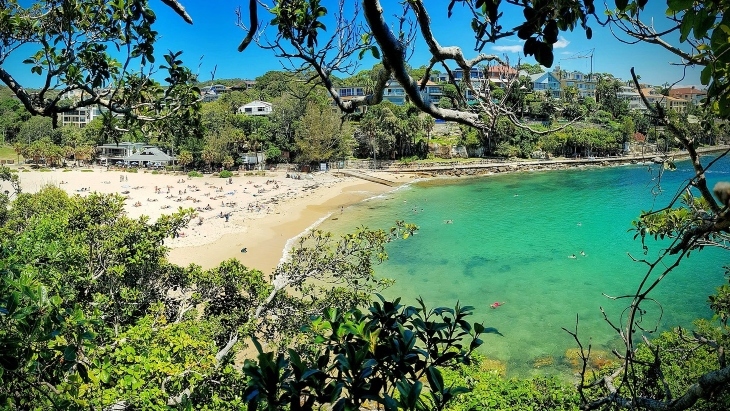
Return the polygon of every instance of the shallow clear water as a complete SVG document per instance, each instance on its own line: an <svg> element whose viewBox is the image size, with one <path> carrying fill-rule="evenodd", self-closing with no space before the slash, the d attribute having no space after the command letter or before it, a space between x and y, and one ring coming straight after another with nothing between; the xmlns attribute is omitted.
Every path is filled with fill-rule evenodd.
<svg viewBox="0 0 730 411"><path fill-rule="evenodd" d="M655 256L660 250L660 245L652 244L647 255L643 255L640 242L632 239L631 222L641 211L664 206L682 181L691 175L689 163L680 163L678 171L663 174L661 195L654 197L656 170L646 165L498 175L467 179L434 180L418 183L349 208L338 219L325 221L320 228L338 233L348 232L357 226L387 229L396 219L418 224L418 234L405 241L397 241L388 245L390 259L376 269L378 275L396 280L395 286L385 291L387 297L402 296L405 304L415 304L415 298L421 296L429 307L452 306L458 301L477 308L471 321L483 321L485 326L496 328L500 334L485 334L483 352L490 357L506 362L509 375L564 373L571 369L564 358L566 350L576 347L572 337L560 327L574 329L576 316L580 318L579 335L595 349L605 350L618 346L617 337L602 318L599 307L603 307L612 319L617 320L629 300L612 301L602 294L617 296L633 293L645 272L645 266L631 261L627 252L640 259ZM664 309L660 319L658 307L648 305L649 317L663 329L676 325L690 325L694 318L711 316L706 299L723 280L724 254L710 249L692 255L652 293ZM730 179L730 165L724 160L710 176L710 188L718 178ZM555 358L553 366L534 369L535 359L548 356ZM504 306L490 310L489 305L496 301L505 302Z"/></svg>

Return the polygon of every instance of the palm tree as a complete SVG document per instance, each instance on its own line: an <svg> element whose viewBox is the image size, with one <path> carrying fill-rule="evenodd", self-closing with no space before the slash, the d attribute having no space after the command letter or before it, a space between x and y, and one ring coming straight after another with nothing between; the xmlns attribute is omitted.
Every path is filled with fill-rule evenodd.
<svg viewBox="0 0 730 411"><path fill-rule="evenodd" d="M183 166L184 167L184 171L186 171L186 166L191 163L193 162L193 157L190 151L186 150L182 150L178 155L177 158L177 162Z"/></svg>
<svg viewBox="0 0 730 411"><path fill-rule="evenodd" d="M17 142L13 144L13 148L16 153L18 157L16 162L20 163L20 156L27 157L27 145L24 144L19 142Z"/></svg>
<svg viewBox="0 0 730 411"><path fill-rule="evenodd" d="M93 146L88 145L84 145L76 148L75 153L75 157L77 161L89 162L92 158L95 151Z"/></svg>
<svg viewBox="0 0 730 411"><path fill-rule="evenodd" d="M216 154L214 150L208 147L206 147L203 151L201 155L201 156L207 167L208 168L210 168L216 157Z"/></svg>
<svg viewBox="0 0 730 411"><path fill-rule="evenodd" d="M236 163L231 155L226 155L223 160L222 163L223 167L227 169L229 169Z"/></svg>

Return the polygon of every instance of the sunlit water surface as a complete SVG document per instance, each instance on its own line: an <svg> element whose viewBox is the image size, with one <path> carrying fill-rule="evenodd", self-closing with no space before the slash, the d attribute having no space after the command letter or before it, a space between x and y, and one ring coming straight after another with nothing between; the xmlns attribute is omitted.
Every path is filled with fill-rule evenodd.
<svg viewBox="0 0 730 411"><path fill-rule="evenodd" d="M646 266L631 261L629 254L637 258L649 258L657 255L662 247L652 243L644 256L640 241L632 239L631 222L641 211L664 206L684 180L692 175L689 163L681 162L677 171L664 174L661 180L662 193L657 196L657 166L642 165L497 175L466 179L443 179L420 182L349 208L323 223L320 228L338 233L349 232L356 227L389 228L396 219L418 224L418 234L405 241L396 241L388 245L389 260L377 268L378 275L396 280L396 285L384 292L387 297L401 296L405 304L416 304L415 299L420 295L429 307L452 306L457 302L476 307L473 319L498 330L499 334L484 335L483 354L507 364L508 375L556 374L569 375L572 371L565 352L576 347L574 340L561 327L573 330L579 317L579 336L595 350L608 350L618 346L619 339L599 313L602 306L612 320L618 320L629 300L612 300L603 295L619 296L633 293L646 271ZM711 316L706 299L723 280L724 255L720 250L709 249L693 254L652 293L663 309L661 319L658 306L647 305L648 315L644 325L658 324L660 331L676 325L690 325L694 318ZM730 179L730 165L724 158L709 175L710 188L719 179ZM497 309L490 309L490 304L497 301L506 303ZM544 366L536 367L538 359Z"/></svg>

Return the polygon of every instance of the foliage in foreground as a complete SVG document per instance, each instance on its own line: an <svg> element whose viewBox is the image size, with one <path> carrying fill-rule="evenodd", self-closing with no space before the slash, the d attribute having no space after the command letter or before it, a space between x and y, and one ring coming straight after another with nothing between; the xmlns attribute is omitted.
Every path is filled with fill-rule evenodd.
<svg viewBox="0 0 730 411"><path fill-rule="evenodd" d="M331 309L302 330L314 341L308 348L299 352L289 348L286 354L265 353L258 342L254 341L259 353L257 361L247 360L242 371L248 378L246 400L270 410L277 410L289 404L290 409L312 410L319 404L330 404L336 409L357 409L369 403L378 403L386 409L441 410L457 395L469 391L461 387L445 384L440 370L461 363L469 363L471 352L483 343L479 338L485 327L478 323L470 324L465 318L472 314L473 307L437 308L429 311L419 299L419 307L400 305L400 298L389 302L379 295L380 302L371 303L367 313L354 309L347 312Z"/></svg>

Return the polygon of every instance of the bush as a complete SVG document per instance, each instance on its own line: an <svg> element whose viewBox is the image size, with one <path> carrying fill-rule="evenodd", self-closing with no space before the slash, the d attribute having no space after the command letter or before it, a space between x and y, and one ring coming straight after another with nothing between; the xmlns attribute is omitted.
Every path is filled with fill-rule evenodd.
<svg viewBox="0 0 730 411"><path fill-rule="evenodd" d="M157 170L153 170L152 172L151 170L151 174L156 175L161 173Z"/></svg>
<svg viewBox="0 0 730 411"><path fill-rule="evenodd" d="M167 165L169 166L165 166L165 170L168 171L172 172L177 171L181 171L183 170L182 166L177 166Z"/></svg>
<svg viewBox="0 0 730 411"><path fill-rule="evenodd" d="M94 172L94 170L92 169L82 169L81 172Z"/></svg>
<svg viewBox="0 0 730 411"><path fill-rule="evenodd" d="M195 170L188 172L187 176L191 178L198 177L203 177L203 174L197 171L193 171Z"/></svg>
<svg viewBox="0 0 730 411"><path fill-rule="evenodd" d="M126 172L133 173L138 173L139 170L136 168L129 168L125 170Z"/></svg>
<svg viewBox="0 0 730 411"><path fill-rule="evenodd" d="M231 171L227 170L224 170L220 172L219 175L220 178L229 178L233 176L233 174Z"/></svg>

